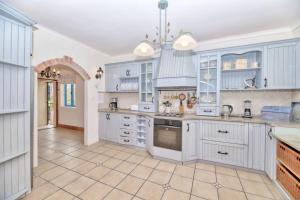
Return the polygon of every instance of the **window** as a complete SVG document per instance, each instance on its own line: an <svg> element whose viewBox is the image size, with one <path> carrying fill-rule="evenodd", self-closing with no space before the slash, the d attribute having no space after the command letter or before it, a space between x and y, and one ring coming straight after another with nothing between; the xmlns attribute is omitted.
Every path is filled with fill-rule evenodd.
<svg viewBox="0 0 300 200"><path fill-rule="evenodd" d="M63 84L63 89L64 93L63 98L64 96L64 100L63 102L65 107L75 107L76 103L75 105L75 84L73 83L68 83Z"/></svg>

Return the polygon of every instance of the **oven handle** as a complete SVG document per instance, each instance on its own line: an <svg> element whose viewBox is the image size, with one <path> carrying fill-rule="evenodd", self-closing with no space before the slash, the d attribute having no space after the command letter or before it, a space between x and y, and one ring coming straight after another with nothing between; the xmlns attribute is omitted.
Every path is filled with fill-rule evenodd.
<svg viewBox="0 0 300 200"><path fill-rule="evenodd" d="M166 128L180 129L183 127L170 126L166 125L155 125L155 127Z"/></svg>

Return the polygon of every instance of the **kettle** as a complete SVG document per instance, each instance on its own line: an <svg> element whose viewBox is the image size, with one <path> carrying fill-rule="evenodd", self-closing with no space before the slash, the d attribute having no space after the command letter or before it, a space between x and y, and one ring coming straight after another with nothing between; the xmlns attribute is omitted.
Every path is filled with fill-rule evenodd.
<svg viewBox="0 0 300 200"><path fill-rule="evenodd" d="M224 117L229 117L233 111L233 106L231 105L222 105L222 109L223 111Z"/></svg>

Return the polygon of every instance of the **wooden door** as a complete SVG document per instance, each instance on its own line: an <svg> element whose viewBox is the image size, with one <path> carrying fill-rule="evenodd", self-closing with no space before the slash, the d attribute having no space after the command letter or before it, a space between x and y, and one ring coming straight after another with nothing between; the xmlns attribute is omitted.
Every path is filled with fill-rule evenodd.
<svg viewBox="0 0 300 200"><path fill-rule="evenodd" d="M30 78L31 70L30 59L31 49L32 27L2 16L3 12L0 12L0 99L0 199L16 199L25 193L30 191L31 187L30 136ZM0 11L6 7L0 3Z"/></svg>

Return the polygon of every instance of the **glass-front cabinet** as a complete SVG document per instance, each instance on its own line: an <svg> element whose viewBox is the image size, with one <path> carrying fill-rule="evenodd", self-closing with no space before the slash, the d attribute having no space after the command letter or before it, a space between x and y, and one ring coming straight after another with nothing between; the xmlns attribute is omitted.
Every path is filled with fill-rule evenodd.
<svg viewBox="0 0 300 200"><path fill-rule="evenodd" d="M213 53L209 54L203 54L197 55L196 60L198 75L197 82L198 80L197 87L197 94L198 98L197 113L199 115L218 116L220 111L219 105L220 93L220 55L217 53Z"/></svg>
<svg viewBox="0 0 300 200"><path fill-rule="evenodd" d="M156 61L152 60L151 61L143 62L141 62L140 67L140 85L139 90L140 88L139 95L139 109L140 111L149 112L154 112L154 86L153 81L156 65Z"/></svg>

